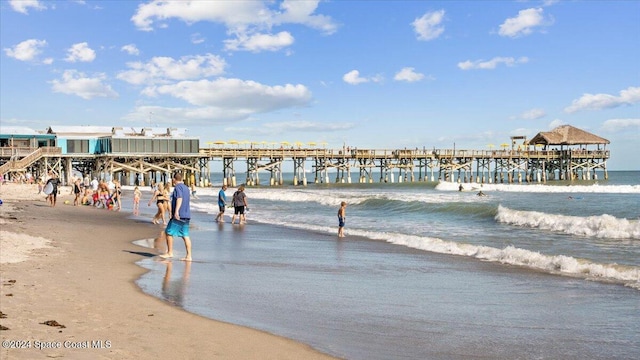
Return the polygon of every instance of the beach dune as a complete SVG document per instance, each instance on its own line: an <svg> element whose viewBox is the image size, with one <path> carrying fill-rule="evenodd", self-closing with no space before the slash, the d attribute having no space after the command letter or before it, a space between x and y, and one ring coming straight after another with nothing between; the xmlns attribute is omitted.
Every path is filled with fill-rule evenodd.
<svg viewBox="0 0 640 360"><path fill-rule="evenodd" d="M128 214L63 204L71 196L63 189L56 208L49 207L35 186L8 184L0 187L0 198L4 202L0 207L0 309L2 313L0 337L2 341L1 359L35 359L56 358L79 359L155 359L160 358L193 359L209 358L232 359L324 359L331 358L303 344L264 332L208 319L189 313L144 293L133 283L145 270L133 263L145 256L156 256L155 251L136 246L131 241L158 237L161 230L146 219L130 219Z"/></svg>

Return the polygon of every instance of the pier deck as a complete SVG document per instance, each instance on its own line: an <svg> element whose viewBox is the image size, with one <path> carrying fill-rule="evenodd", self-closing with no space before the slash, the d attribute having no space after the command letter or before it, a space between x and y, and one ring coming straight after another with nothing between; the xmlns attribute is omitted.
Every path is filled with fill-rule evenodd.
<svg viewBox="0 0 640 360"><path fill-rule="evenodd" d="M283 185L282 164L288 161L294 164L294 184L307 184L307 166L311 166L314 177L313 182L351 182L352 171L357 173L357 182L447 181L488 183L497 182L543 182L556 179L597 179L597 169L607 178L606 162L610 155L609 150L586 150L576 149L554 150L504 149L500 150L446 149L373 149L279 148L257 147L245 148L237 147L201 148L198 153L120 153L98 154L61 154L59 147L1 150L0 155L3 163L0 167L0 173L11 173L18 174L30 171L36 174L53 170L70 178L72 169L81 173L99 173L103 177L119 176L124 185L137 173L142 183L165 180L171 172L178 170L189 173L189 179L202 187L210 184L211 161L223 161L222 176L231 187L236 185L235 163L246 162L246 178L241 180L249 186L260 184L259 176L260 172L269 172L269 185Z"/></svg>

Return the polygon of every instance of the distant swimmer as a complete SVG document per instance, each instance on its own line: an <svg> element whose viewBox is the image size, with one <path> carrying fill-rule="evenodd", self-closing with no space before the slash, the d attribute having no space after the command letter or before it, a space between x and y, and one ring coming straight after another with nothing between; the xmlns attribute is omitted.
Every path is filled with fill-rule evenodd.
<svg viewBox="0 0 640 360"><path fill-rule="evenodd" d="M488 196L486 194L481 191L480 190L477 194L477 196Z"/></svg>
<svg viewBox="0 0 640 360"><path fill-rule="evenodd" d="M460 184L458 190L458 191L462 192L460 191L464 191L462 190L464 189L462 184Z"/></svg>

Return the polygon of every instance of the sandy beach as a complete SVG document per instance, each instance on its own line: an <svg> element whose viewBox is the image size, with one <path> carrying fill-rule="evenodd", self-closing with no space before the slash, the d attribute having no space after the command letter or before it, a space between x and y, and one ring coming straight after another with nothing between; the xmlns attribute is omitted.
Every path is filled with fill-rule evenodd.
<svg viewBox="0 0 640 360"><path fill-rule="evenodd" d="M153 251L133 245L133 240L155 238L161 233L161 228L150 223L148 219L134 220L128 218L128 214L63 204L65 200L72 200L67 188L62 188L56 208L49 207L35 185L5 184L0 189L0 264L0 317L2 347L0 354L1 359L32 359L57 358L80 359L145 359L168 358L194 359L205 358L234 359L324 359L331 358L303 344L260 331L208 319L187 312L141 292L134 282L145 270L134 264L138 259L158 255Z"/></svg>

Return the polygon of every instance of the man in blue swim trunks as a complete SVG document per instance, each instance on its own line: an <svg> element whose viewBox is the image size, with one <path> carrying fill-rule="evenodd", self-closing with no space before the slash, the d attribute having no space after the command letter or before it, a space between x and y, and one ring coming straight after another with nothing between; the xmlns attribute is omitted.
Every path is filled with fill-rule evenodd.
<svg viewBox="0 0 640 360"><path fill-rule="evenodd" d="M167 247L167 252L160 256L163 258L169 258L173 257L173 236L182 237L184 241L186 250L186 256L180 260L187 261L191 261L191 243L189 235L190 209L190 190L183 182L183 178L181 173L176 173L173 177L173 182L174 190L171 197L172 201L171 207L172 211L171 218L165 230Z"/></svg>

